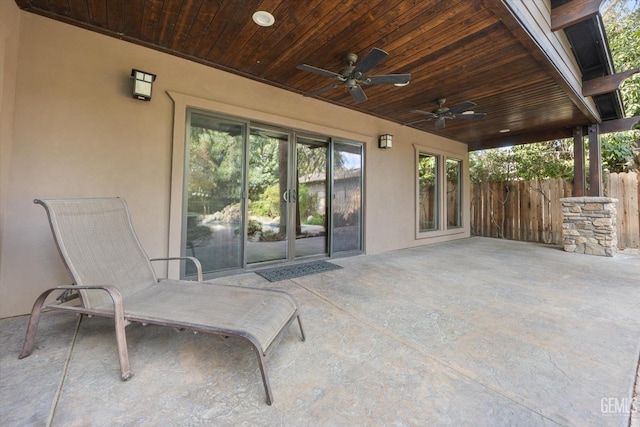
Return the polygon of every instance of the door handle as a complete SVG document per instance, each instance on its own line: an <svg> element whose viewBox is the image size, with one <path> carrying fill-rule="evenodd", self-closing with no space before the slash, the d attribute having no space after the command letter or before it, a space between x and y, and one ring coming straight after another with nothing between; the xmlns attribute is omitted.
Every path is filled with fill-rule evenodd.
<svg viewBox="0 0 640 427"><path fill-rule="evenodd" d="M286 190L282 195L284 201L292 203L297 203L297 194L295 190Z"/></svg>

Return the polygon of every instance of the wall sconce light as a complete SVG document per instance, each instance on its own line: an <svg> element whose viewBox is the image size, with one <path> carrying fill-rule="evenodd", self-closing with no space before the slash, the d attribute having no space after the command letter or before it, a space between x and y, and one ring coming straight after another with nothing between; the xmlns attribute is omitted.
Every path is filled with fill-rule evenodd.
<svg viewBox="0 0 640 427"><path fill-rule="evenodd" d="M146 72L134 69L132 69L131 75L134 79L133 98L146 101L150 101L152 94L152 84L157 75Z"/></svg>
<svg viewBox="0 0 640 427"><path fill-rule="evenodd" d="M379 148L388 149L392 148L392 142L393 136L389 134L384 134L379 136Z"/></svg>

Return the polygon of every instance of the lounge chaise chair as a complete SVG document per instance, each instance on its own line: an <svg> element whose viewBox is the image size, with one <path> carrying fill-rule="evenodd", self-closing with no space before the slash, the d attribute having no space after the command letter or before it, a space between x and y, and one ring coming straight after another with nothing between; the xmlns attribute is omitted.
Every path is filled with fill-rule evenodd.
<svg viewBox="0 0 640 427"><path fill-rule="evenodd" d="M129 365L125 328L131 322L161 325L227 336L237 336L247 341L256 352L268 403L272 405L273 399L265 368L265 359L291 324L297 319L303 341L305 337L295 301L288 293L276 290L223 285L202 282L201 266L197 259L188 257L167 259L190 259L195 263L198 273L198 282L181 280L158 280L148 258L135 234L125 202L119 198L34 200L46 209L56 245L67 268L74 281L74 285L51 288L42 293L33 306L20 359L30 355L33 349L40 313L46 310L57 309L78 313L115 318L116 337L122 380L129 380L133 375ZM66 293L57 304L44 304L50 293L56 291ZM78 297L69 299L69 293Z"/></svg>

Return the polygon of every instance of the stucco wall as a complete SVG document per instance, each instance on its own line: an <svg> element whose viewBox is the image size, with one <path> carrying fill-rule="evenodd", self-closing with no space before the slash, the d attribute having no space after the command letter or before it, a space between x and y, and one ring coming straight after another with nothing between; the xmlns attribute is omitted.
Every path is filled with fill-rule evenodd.
<svg viewBox="0 0 640 427"><path fill-rule="evenodd" d="M39 292L47 287L70 283L52 240L44 211L31 202L35 198L83 196L121 196L127 200L141 242L150 256L163 256L169 252L169 230L173 135L185 135L174 130L174 101L166 92L177 93L221 113L240 115L350 139L356 136L366 144L365 223L366 253L376 253L449 239L445 236L426 240L415 240L414 144L452 152L466 161L467 153L465 145L282 90L132 44L10 8L19 25L8 28L10 38L19 38L15 85L15 104L2 112L2 122L13 119L14 127L7 148L3 145L3 176L8 169L2 197L6 200L0 266L0 318L26 313ZM130 95L132 67L158 74L151 103L136 101ZM394 134L394 149L377 150L376 139L381 132ZM468 216L462 233L455 237L469 236ZM468 191L465 191L465 212L469 211ZM465 170L465 182L468 190L468 177Z"/></svg>
<svg viewBox="0 0 640 427"><path fill-rule="evenodd" d="M13 136L13 125L15 98L15 89L17 72L20 25L20 12L14 1L0 1L0 275L2 271L4 255L9 248L5 243L6 230L10 227L6 218L8 207L7 199L9 186L10 164ZM0 315L4 306L5 293L4 288L0 284Z"/></svg>

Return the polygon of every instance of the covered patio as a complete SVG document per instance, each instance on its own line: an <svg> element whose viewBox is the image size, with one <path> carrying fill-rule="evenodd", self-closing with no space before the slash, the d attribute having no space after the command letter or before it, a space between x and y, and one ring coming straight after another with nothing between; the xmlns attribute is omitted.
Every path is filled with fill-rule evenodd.
<svg viewBox="0 0 640 427"><path fill-rule="evenodd" d="M289 290L298 300L308 340L302 343L293 327L267 363L275 399L273 406L266 406L256 359L244 342L150 326L131 325L128 329L128 342L134 378L127 383L119 380L116 347L111 320L52 313L43 316L34 354L18 361L27 316L0 319L1 412L0 425L106 426L121 425L595 425L638 425L638 399L633 400L640 347L640 255L621 253L612 258L575 255L550 246L477 237L374 255L331 260L344 269L273 283L253 273L214 280Z"/></svg>

